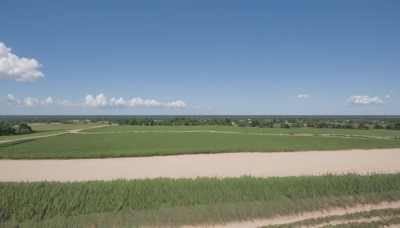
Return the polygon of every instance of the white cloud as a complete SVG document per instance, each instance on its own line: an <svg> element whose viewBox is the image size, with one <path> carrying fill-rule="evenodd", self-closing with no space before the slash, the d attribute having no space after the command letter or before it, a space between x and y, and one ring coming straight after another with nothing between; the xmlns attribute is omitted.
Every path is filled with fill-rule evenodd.
<svg viewBox="0 0 400 228"><path fill-rule="evenodd" d="M308 99L310 96L307 94L300 94L296 95L292 95L291 97L293 98L302 99Z"/></svg>
<svg viewBox="0 0 400 228"><path fill-rule="evenodd" d="M167 107L172 108L185 108L187 106L186 103L180 100L172 102L166 104Z"/></svg>
<svg viewBox="0 0 400 228"><path fill-rule="evenodd" d="M353 96L348 99L345 103L345 105L349 106L358 105L378 105L383 103L383 101L381 98L377 97L371 97L367 95L356 95L358 96Z"/></svg>
<svg viewBox="0 0 400 228"><path fill-rule="evenodd" d="M385 95L385 99L390 99L390 95L386 94L388 95Z"/></svg>
<svg viewBox="0 0 400 228"><path fill-rule="evenodd" d="M22 103L19 99L15 98L12 94L7 94L6 99L7 106L8 105L18 105Z"/></svg>
<svg viewBox="0 0 400 228"><path fill-rule="evenodd" d="M7 48L3 42L0 42L0 79L11 79L15 80L19 82L31 82L35 81L40 78L44 77L44 74L37 69L42 66L37 60L33 59L21 58L11 52L11 48Z"/></svg>
<svg viewBox="0 0 400 228"><path fill-rule="evenodd" d="M60 106L69 107L77 106L71 103L71 102L67 100L62 100L64 101L60 101L56 103Z"/></svg>
<svg viewBox="0 0 400 228"><path fill-rule="evenodd" d="M24 104L25 106L34 107L38 106L40 103L41 105L41 103L38 98L36 98L28 97L24 99Z"/></svg>
<svg viewBox="0 0 400 228"><path fill-rule="evenodd" d="M145 100L139 97L135 98L133 98L127 102L127 105L133 107L141 107L139 106L148 107L153 107L162 106L162 103L155 100L149 99Z"/></svg>
<svg viewBox="0 0 400 228"><path fill-rule="evenodd" d="M104 94L102 93L96 96L89 94L84 97L83 102L76 102L72 103L67 100L58 101L53 99L52 97L48 97L43 100L33 97L26 97L25 99L21 100L15 97L11 94L7 94L5 101L5 104L11 106L22 106L31 107L48 106L55 105L67 107L79 107L102 108L108 108L106 109L129 107L144 107L149 108L153 107L168 108L184 108L187 106L186 103L181 100L173 101L168 103L164 103L151 99L143 99L139 97L134 98L127 100L121 97L113 97L110 99Z"/></svg>
<svg viewBox="0 0 400 228"><path fill-rule="evenodd" d="M53 101L52 97L48 97L48 98L44 100L44 104L53 104L54 103L54 99Z"/></svg>
<svg viewBox="0 0 400 228"><path fill-rule="evenodd" d="M153 107L157 107L180 108L186 108L186 103L180 100L175 101L168 103L164 103L151 99L144 99L137 97L127 100L121 97L117 98L113 97L109 100L106 95L102 93L95 97L90 94L85 96L83 103L83 106L97 108L109 108L132 107L146 107L148 108Z"/></svg>
<svg viewBox="0 0 400 228"><path fill-rule="evenodd" d="M89 95L85 96L84 101L84 105L92 107L106 107L108 106L108 102L107 98L105 94L100 94L95 97L91 95Z"/></svg>

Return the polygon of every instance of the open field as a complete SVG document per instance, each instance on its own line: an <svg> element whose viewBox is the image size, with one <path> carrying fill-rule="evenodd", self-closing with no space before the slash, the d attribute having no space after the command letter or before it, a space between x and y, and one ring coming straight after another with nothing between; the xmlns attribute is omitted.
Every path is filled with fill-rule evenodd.
<svg viewBox="0 0 400 228"><path fill-rule="evenodd" d="M161 133L153 133L145 132L143 133L103 134L67 134L44 138L0 144L0 158L5 159L55 159L88 158L123 157L168 155L208 153L237 152L267 152L333 150L361 149L384 148L400 148L400 140L396 139L370 139L304 136L278 136L238 134L217 134L201 132Z"/></svg>
<svg viewBox="0 0 400 228"><path fill-rule="evenodd" d="M222 126L130 126L124 125L122 126L112 126L104 128L94 129L85 130L84 132L114 133L143 132L184 131L209 131L226 132L249 133L274 134L285 134L289 135L294 134L302 134L335 135L354 135L385 137L400 137L400 131L392 130L360 130L342 129L320 128L276 128L244 127Z"/></svg>
<svg viewBox="0 0 400 228"><path fill-rule="evenodd" d="M50 182L28 183L0 183L0 221L3 225L7 224L24 223L27 227L35 225L53 227L57 224L77 226L86 226L95 225L99 226L140 225L191 225L209 223L223 223L236 220L246 220L260 218L272 217L282 214L290 214L336 207L343 207L356 205L362 203L377 203L385 201L400 201L400 174L381 174L362 176L349 174L342 176L329 175L314 177L257 178L251 177L218 179L214 178L182 179L125 180L65 183Z"/></svg>
<svg viewBox="0 0 400 228"><path fill-rule="evenodd" d="M338 174L353 172L361 174L372 173L389 173L400 172L400 149L330 151L268 153L232 153L188 155L151 157L122 158L92 159L48 160L0 160L0 181L77 181L100 180L114 180L119 178L134 179L155 178L159 177L176 178L219 177L237 177L248 175L260 177L283 176L318 175L329 173Z"/></svg>
<svg viewBox="0 0 400 228"><path fill-rule="evenodd" d="M297 129L242 128L221 126L180 127L109 126L102 128L88 129L102 124L66 125L32 125L39 133L15 137L22 138L43 134L51 137L4 142L0 144L0 189L0 227L78 227L161 226L170 226L236 223L242 226L244 221L272 218L322 210L388 202L394 205L400 205L400 169L398 165L400 158L400 140L393 138L399 136L398 131L372 130L367 131L305 128ZM375 219L353 221L375 224L387 220ZM15 183L6 181L28 181L24 183ZM339 176L323 175L328 172ZM391 218L390 223L399 224ZM44 180L61 182L39 182ZM114 180L119 178L135 180ZM191 178L187 179L171 179L167 178ZM58 133L66 134L50 136ZM354 174L342 175L349 172Z"/></svg>

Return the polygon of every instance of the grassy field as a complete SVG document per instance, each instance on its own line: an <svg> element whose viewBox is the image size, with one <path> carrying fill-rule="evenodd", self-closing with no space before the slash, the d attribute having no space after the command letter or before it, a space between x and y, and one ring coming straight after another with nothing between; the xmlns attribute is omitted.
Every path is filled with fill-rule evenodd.
<svg viewBox="0 0 400 228"><path fill-rule="evenodd" d="M205 130L214 131L236 132L241 133L251 133L274 134L316 134L339 135L362 135L369 136L392 137L400 137L400 131L390 130L362 130L340 129L307 128L291 128L287 129L283 128L274 128L244 127L222 126L128 126L125 125L121 126L112 126L104 128L92 129L86 130L84 131L89 132L116 133L114 132L124 133L138 131L142 132L143 131L207 131Z"/></svg>
<svg viewBox="0 0 400 228"><path fill-rule="evenodd" d="M254 135L226 134L200 133L146 133L100 134L69 134L26 141L13 142L0 144L0 158L5 159L37 159L60 158L126 157L139 156L171 155L182 154L209 153L234 152L268 152L291 151L328 150L385 148L393 148L400 147L400 140L390 139L370 139L348 138L296 136L276 136Z"/></svg>
<svg viewBox="0 0 400 228"><path fill-rule="evenodd" d="M90 128L96 126L103 125L102 123L98 123L78 124L64 124L60 123L48 124L44 123L42 124L31 124L32 129L36 131L35 133L22 135L20 135L0 136L0 142L2 141L16 139L20 139L28 137L38 136L42 136L55 134L69 131L70 130L81 129Z"/></svg>
<svg viewBox="0 0 400 228"><path fill-rule="evenodd" d="M52 182L30 183L0 183L0 226L10 225L18 223L25 223L28 228L37 222L38 226L62 224L67 225L72 223L89 225L97 222L110 223L115 227L122 224L143 225L169 224L174 225L229 221L294 213L336 206L343 206L361 203L373 203L400 199L400 174L384 174L364 176L349 174L341 176L328 175L311 177L257 178L249 177L220 179L212 178L185 179L121 180L106 182L102 181L63 183Z"/></svg>

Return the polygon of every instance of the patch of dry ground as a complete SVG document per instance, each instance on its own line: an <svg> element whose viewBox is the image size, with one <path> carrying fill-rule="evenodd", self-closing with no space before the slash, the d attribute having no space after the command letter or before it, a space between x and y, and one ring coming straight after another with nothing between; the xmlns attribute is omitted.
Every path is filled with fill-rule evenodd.
<svg viewBox="0 0 400 228"><path fill-rule="evenodd" d="M225 224L215 225L211 225L207 227L219 228L223 228L228 227L233 228L258 227L272 225L276 225L287 224L296 222L308 219L316 218L333 216L337 216L361 212L365 212L373 210L400 208L400 201L397 202L383 202L379 204L372 204L358 205L353 207L345 208L335 208L328 210L322 211L306 212L301 214L280 216L272 218L266 219L262 219L250 221L236 222ZM320 225L332 225L345 224L351 222L368 222L377 221L381 218L373 217L371 218L364 218L352 220L335 220L328 223L321 224L316 227L320 227Z"/></svg>
<svg viewBox="0 0 400 228"><path fill-rule="evenodd" d="M177 178L216 177L239 177L245 175L249 175L257 177L286 176L319 175L328 173L341 174L350 172L359 174L376 173L393 173L400 172L400 148L392 149L353 150L337 151L282 152L276 153L229 153L146 157L126 158L88 159L53 160L0 160L0 181L76 181L99 180L111 180L120 178L133 179L138 179L162 177Z"/></svg>

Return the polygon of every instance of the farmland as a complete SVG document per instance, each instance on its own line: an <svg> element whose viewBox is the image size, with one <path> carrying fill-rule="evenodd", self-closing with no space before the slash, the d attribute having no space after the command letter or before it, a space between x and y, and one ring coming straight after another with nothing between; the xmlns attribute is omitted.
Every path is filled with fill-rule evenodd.
<svg viewBox="0 0 400 228"><path fill-rule="evenodd" d="M400 140L394 139L374 139L352 138L329 137L309 136L286 136L247 134L220 134L205 132L148 132L145 131L137 133L129 132L105 134L67 134L33 140L21 141L0 144L0 158L7 159L50 159L59 158L63 159L72 158L90 158L123 157L167 155L206 153L238 152L268 152L291 151L330 150L357 149L386 148L395 148L400 147Z"/></svg>
<svg viewBox="0 0 400 228"><path fill-rule="evenodd" d="M397 157L397 150L400 146L400 132L395 130L377 129L363 130L303 127L299 128L274 128L207 125L195 126L164 126L110 125L100 122L83 124L30 124L36 132L28 135L0 136L0 156L2 167L8 167L1 173L17 176L17 165L5 166L9 159L21 160L21 169L29 182L0 182L0 226L39 227L55 227L166 226L218 224L272 218L281 215L289 215L336 208L345 208L366 204L376 205L383 202L396 203L400 201L400 174L391 169ZM261 175L249 176L234 172L235 167L245 168L253 167L255 171L265 170ZM369 213L397 214L398 210L385 208L377 212L364 212L366 217ZM67 169L80 170L79 178L63 177L63 173L74 173ZM136 166L134 179L115 179L127 177L131 166ZM273 157L258 159L260 154L285 155L281 158ZM192 177L186 166L198 168ZM318 176L300 176L304 170L309 170L309 175L326 175ZM167 166L170 157L178 163L171 163L176 169ZM339 217L327 217L319 223L333 220ZM317 224L307 220L293 224ZM360 172L344 174L340 170L349 172L354 169ZM207 154L226 155L220 159ZM325 154L317 164L313 164L319 159L317 154ZM289 175L287 166L296 167ZM28 161L43 165L28 166ZM375 170L386 174L371 173L367 170ZM177 179L169 179L168 170L175 174L170 176ZM398 224L397 220L391 218L390 224ZM37 179L33 179L29 172L37 174ZM227 173L216 178L218 171ZM151 176L149 169L158 170ZM257 155L248 161L249 154ZM140 159L153 159L158 162L146 161ZM334 175L323 171L329 168ZM341 153L343 159L335 160ZM97 174L90 178L89 172ZM232 166L229 170L221 166ZM210 172L206 175L207 164ZM185 155L190 160L182 160ZM32 167L24 171L22 167ZM114 158L137 160L119 160ZM362 215L354 214L355 218ZM50 167L61 168L56 170ZM168 155L181 155L172 157ZM30 137L45 136L40 138Z"/></svg>
<svg viewBox="0 0 400 228"><path fill-rule="evenodd" d="M210 126L130 126L125 125L121 126L109 126L111 127L92 129L86 130L83 132L111 133L118 133L141 132L162 132L185 131L210 131L223 132L248 133L271 134L283 134L288 135L299 134L322 135L333 135L340 136L347 135L358 136L356 135L365 136L390 137L400 137L400 131L388 130L362 130L342 129L320 128L271 128L249 127L218 126L208 125Z"/></svg>

